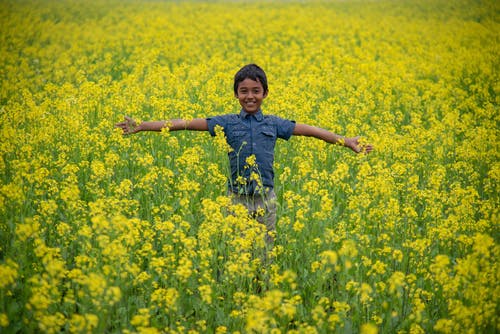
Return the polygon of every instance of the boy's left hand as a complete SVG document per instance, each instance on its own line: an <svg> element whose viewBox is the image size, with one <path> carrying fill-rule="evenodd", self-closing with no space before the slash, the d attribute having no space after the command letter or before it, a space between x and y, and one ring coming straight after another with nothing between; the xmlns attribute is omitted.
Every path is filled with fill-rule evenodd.
<svg viewBox="0 0 500 334"><path fill-rule="evenodd" d="M360 140L361 136L356 136L358 137L346 137L344 140L344 145L352 150L356 153L360 153L362 152L366 154L370 153L373 149L373 145L371 144L364 143Z"/></svg>

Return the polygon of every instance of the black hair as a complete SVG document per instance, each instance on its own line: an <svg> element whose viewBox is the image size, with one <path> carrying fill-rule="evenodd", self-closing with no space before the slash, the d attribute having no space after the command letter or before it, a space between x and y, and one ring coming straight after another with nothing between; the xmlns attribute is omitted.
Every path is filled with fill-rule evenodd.
<svg viewBox="0 0 500 334"><path fill-rule="evenodd" d="M234 92L237 96L238 85L243 81L248 78L252 80L257 81L261 83L265 94L268 92L268 87L266 74L262 68L255 64L249 64L242 67L236 74L234 80Z"/></svg>

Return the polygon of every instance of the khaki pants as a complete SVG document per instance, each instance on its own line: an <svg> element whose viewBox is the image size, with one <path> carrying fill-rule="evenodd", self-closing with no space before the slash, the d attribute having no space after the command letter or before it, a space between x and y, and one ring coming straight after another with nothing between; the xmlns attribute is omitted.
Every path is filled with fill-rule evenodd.
<svg viewBox="0 0 500 334"><path fill-rule="evenodd" d="M273 234L274 235L276 228L276 196L273 190L264 195L241 195L229 191L229 196L231 197L233 204L241 204L245 206L252 217L254 217L257 221L265 226L267 231L265 238L266 244L268 248L273 246L274 240Z"/></svg>

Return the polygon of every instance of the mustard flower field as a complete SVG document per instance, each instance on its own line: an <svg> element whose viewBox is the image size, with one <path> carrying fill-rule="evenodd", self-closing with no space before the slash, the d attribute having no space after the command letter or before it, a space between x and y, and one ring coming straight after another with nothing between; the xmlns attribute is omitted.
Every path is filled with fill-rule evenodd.
<svg viewBox="0 0 500 334"><path fill-rule="evenodd" d="M124 1L23 1L1 0L0 9L0 333L494 333L500 332L499 135L500 3L496 1L435 0L198 2ZM235 72L246 63L257 63L268 73L269 92L262 111L350 136L359 135L375 149L366 156L313 138L297 137L276 143L275 170L278 216L274 249L263 258L262 226L226 197L229 168L225 137L186 131L123 135L114 125L128 115L140 121L203 117L240 112L232 87Z"/></svg>

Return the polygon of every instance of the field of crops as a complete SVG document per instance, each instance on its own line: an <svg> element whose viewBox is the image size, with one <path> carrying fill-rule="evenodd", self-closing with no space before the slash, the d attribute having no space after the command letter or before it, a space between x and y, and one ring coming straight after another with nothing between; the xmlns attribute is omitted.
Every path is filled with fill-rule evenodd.
<svg viewBox="0 0 500 334"><path fill-rule="evenodd" d="M0 332L5 333L104 333L494 333L500 331L499 134L500 3L496 1L415 0L401 1L233 1L211 2L109 1L1 1L0 9ZM143 133L125 137L113 125L128 115L140 120L205 117L240 112L232 88L234 72L247 63L258 63L268 74L270 92L262 111L327 129L345 136L361 135L376 148L368 156L312 138L296 137L277 143L275 165L278 217L276 241L269 261L262 260L262 227L238 208L232 208L226 195L228 161L223 138L212 138L207 132Z"/></svg>

